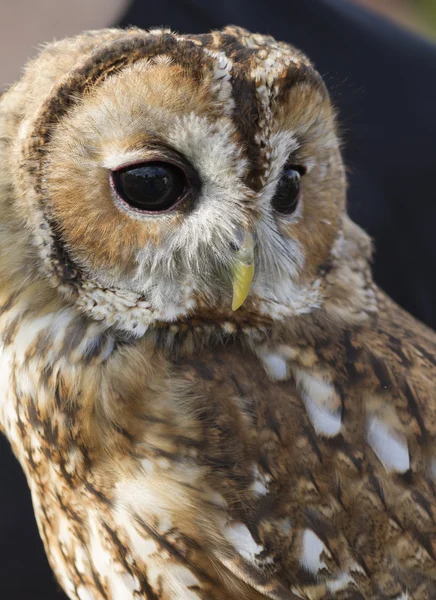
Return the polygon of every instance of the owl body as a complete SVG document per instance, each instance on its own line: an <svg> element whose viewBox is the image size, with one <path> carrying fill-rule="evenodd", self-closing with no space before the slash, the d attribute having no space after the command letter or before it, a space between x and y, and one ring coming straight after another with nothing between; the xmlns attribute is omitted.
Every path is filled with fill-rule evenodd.
<svg viewBox="0 0 436 600"><path fill-rule="evenodd" d="M0 423L26 473L42 538L52 568L69 597L78 600L274 598L423 600L435 597L435 404L433 400L436 353L436 335L398 308L371 282L369 238L346 217L344 174L333 111L322 81L305 56L285 44L234 27L202 36L180 36L166 31L112 30L93 32L48 46L0 102L1 153L5 167L0 180L0 390Z"/></svg>

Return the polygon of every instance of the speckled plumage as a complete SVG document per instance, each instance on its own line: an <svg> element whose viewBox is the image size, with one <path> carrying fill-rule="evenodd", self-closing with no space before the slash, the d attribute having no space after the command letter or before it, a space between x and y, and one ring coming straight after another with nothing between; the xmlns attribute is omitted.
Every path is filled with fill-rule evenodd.
<svg viewBox="0 0 436 600"><path fill-rule="evenodd" d="M366 235L346 217L344 173L332 107L321 78L303 55L288 45L233 27L201 36L179 36L168 31L112 30L92 32L47 46L0 102L0 423L26 473L47 555L63 589L74 600L209 600L248 599L429 600L436 597L436 473L435 334L406 314L373 285L369 264L371 245ZM201 180L200 196L166 215L143 215L122 207L110 189L108 171L122 165L171 153L189 162ZM236 312L230 311L232 240L240 227L252 230L256 245L256 277L244 306ZM289 156L306 168L300 207L290 218L274 214L271 198Z"/></svg>

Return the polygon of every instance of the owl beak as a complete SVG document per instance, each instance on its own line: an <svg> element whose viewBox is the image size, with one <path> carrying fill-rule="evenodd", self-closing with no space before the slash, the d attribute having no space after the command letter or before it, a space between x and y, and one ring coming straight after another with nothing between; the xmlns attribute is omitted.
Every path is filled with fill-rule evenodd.
<svg viewBox="0 0 436 600"><path fill-rule="evenodd" d="M232 270L233 293L232 310L235 311L241 307L247 298L254 276L254 242L252 234L246 230L239 230L238 235L239 239L235 253L235 259Z"/></svg>

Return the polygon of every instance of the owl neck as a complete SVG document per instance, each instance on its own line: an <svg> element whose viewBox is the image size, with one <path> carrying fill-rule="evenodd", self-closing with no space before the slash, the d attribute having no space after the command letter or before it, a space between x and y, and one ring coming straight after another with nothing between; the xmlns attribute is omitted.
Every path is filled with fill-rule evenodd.
<svg viewBox="0 0 436 600"><path fill-rule="evenodd" d="M376 316L376 295L369 268L370 244L366 235L346 218L343 235L332 251L329 264L319 276L319 288L323 299L320 308L292 317L276 320L242 311L236 313L233 319L219 319L213 314L196 316L192 319L169 324L154 322L139 340L130 333L117 333L104 321L93 321L73 304L68 305L57 291L35 276L29 278L29 270L18 265L8 271L0 260L0 318L3 387L8 390L5 399L0 406L0 421L6 430L16 427L18 440L20 423L33 423L32 429L58 449L65 440L71 442L73 434L71 423L80 422L74 440L75 446L85 448L86 461L94 454L107 451L105 439L127 448L133 433L126 427L136 420L141 395L138 391L138 373L145 373L141 386L147 384L149 374L157 378L162 386L168 385L168 365L178 357L188 357L202 349L237 340L253 350L275 343L299 344L303 339L313 346L314 341L339 338L344 330L367 326ZM113 396L115 382L122 380L120 372L131 375L118 389L120 403ZM26 414L18 419L17 403L26 406ZM126 398L126 391L134 382L134 387ZM143 392L146 396L151 392L146 388ZM106 432L114 430L108 437Z"/></svg>

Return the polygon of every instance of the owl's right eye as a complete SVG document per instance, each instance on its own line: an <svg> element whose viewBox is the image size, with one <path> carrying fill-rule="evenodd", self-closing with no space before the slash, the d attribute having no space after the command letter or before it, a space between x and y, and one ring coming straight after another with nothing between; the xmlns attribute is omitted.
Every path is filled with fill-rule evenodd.
<svg viewBox="0 0 436 600"><path fill-rule="evenodd" d="M145 163L133 165L111 172L112 184L117 195L121 200L133 208L148 213L159 213L166 212L174 208L186 195L189 188L187 179L183 170L171 163L158 161L153 161Z"/></svg>

